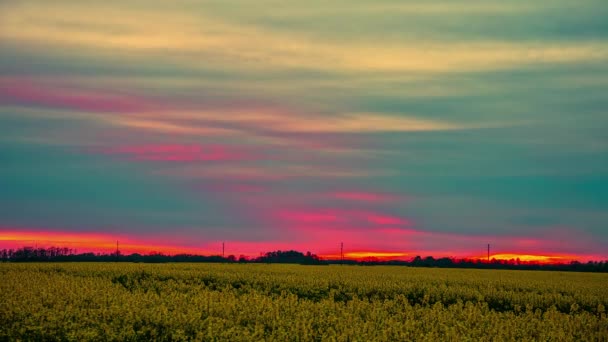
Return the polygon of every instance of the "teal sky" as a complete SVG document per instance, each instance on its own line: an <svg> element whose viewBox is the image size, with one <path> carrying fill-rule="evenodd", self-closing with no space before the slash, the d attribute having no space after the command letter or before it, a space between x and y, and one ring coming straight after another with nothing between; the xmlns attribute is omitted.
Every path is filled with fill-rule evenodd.
<svg viewBox="0 0 608 342"><path fill-rule="evenodd" d="M483 255L488 242L496 253L588 259L608 259L608 5L603 1L313 1L298 3L279 1L53 1L8 1L0 3L0 245L71 244L82 249L102 248L120 238L135 252L153 249L216 251L221 241L227 241L232 253L255 255L264 250L294 248L332 256L343 241L350 251L413 256L418 254L461 257Z"/></svg>

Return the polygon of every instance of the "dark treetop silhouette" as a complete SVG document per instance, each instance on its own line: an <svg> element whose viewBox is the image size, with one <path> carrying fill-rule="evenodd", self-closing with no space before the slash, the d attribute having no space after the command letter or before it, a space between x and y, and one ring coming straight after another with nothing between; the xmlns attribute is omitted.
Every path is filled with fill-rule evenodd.
<svg viewBox="0 0 608 342"><path fill-rule="evenodd" d="M84 253L76 254L72 249L55 247L43 248L23 247L15 250L11 249L0 250L0 261L5 262L141 262L151 263L182 262L275 263L289 263L307 265L349 264L356 265L394 265L419 267L507 269L538 270L577 271L592 272L608 272L608 261L590 261L586 263L575 261L567 263L550 263L525 262L517 259L505 260L499 260L493 259L489 261L473 259L434 258L430 256L424 258L417 256L410 260L381 260L373 257L359 260L342 260L322 259L310 252L304 253L292 250L286 251L272 251L255 258L249 258L242 255L238 257L231 255L224 257L217 255L206 256L202 255L186 254L167 255L159 253L122 255L119 251L107 254Z"/></svg>

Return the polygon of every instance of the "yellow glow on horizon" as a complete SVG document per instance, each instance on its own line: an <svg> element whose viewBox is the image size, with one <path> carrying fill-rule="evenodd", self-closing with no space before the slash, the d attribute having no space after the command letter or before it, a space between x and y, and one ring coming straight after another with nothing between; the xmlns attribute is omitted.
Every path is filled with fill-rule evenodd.
<svg viewBox="0 0 608 342"><path fill-rule="evenodd" d="M553 255L531 254L504 253L503 253L490 255L490 259L501 260L506 261L519 259L522 262L551 263L568 262L574 260L584 259L587 258L582 256L568 255ZM487 256L480 256L473 259L487 260Z"/></svg>
<svg viewBox="0 0 608 342"><path fill-rule="evenodd" d="M185 246L176 241L172 242L160 237L150 240L139 240L134 237L120 234L109 234L82 232L4 231L0 231L0 248L18 248L37 245L44 248L53 246L61 248L65 247L90 252L113 252L116 248L116 241L119 240L119 250L125 254L159 252L166 254L179 254L184 253L191 254L214 255L219 254L213 248L214 241L199 247ZM499 253L499 254L490 255L490 259L501 260L514 260L518 259L522 262L545 263L567 263L571 261L603 260L605 256L594 255L550 254L546 253L540 254ZM344 252L344 258L352 260L361 260L369 258L374 258L382 260L407 259L411 253L388 251L366 250ZM261 244L233 241L229 244L240 251L231 253L257 256L259 250L290 249L288 245L279 245L268 243ZM318 253L320 257L326 259L339 259L341 254L335 252L326 254ZM427 255L433 254L437 258L447 253L438 251L429 251ZM478 256L471 259L487 260L487 256Z"/></svg>
<svg viewBox="0 0 608 342"><path fill-rule="evenodd" d="M343 254L346 259L363 259L367 258L388 259L396 259L408 257L409 253L397 252L391 252L369 251L358 251L356 252L347 252ZM341 257L340 254L321 254L320 257L327 259L338 259Z"/></svg>
<svg viewBox="0 0 608 342"><path fill-rule="evenodd" d="M401 257L409 255L407 253L393 252L349 252L351 253L346 253L345 256L350 257L356 258L373 257L385 258L388 257Z"/></svg>

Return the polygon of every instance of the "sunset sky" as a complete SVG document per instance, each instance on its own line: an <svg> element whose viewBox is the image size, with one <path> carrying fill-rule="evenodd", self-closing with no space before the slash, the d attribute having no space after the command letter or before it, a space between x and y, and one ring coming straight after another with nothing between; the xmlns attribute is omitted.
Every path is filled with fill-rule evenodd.
<svg viewBox="0 0 608 342"><path fill-rule="evenodd" d="M219 253L224 240L227 254L250 255L277 249L308 251L325 256L339 255L340 241L349 257L484 256L489 242L494 254L543 260L608 259L608 7L605 0L479 1L194 1L126 0L86 1L10 0L0 2L0 249L27 245L66 246L83 251L111 251L119 239L124 252Z"/></svg>

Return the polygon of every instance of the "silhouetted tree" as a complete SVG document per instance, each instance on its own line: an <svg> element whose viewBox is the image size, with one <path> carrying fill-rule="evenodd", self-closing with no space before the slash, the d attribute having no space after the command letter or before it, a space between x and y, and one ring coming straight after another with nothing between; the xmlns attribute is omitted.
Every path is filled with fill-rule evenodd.
<svg viewBox="0 0 608 342"><path fill-rule="evenodd" d="M156 263L173 262L235 262L246 263L250 262L267 263L292 263L309 265L328 264L340 264L342 260L323 260L309 251L304 254L293 250L268 252L257 258L251 259L241 254L238 259L233 255L224 258L218 255L209 256L185 254L167 255L156 252L145 255L135 253L128 255L113 252L109 254L93 253L86 253L76 254L72 249L59 247L37 248L26 246L15 250L11 249L0 250L0 260L5 262L59 261L90 262L97 261L101 262L108 261ZM382 260L375 258L368 258L359 261L353 260L346 260L342 263L365 265L394 265L418 267L484 268L489 269L549 270L595 272L608 272L608 261L591 261L584 263L573 261L569 263L543 264L536 262L528 262L517 259L508 260L500 260L492 259L489 263L485 260L471 259L460 259L442 258L436 259L430 256L424 258L417 256L410 260Z"/></svg>

